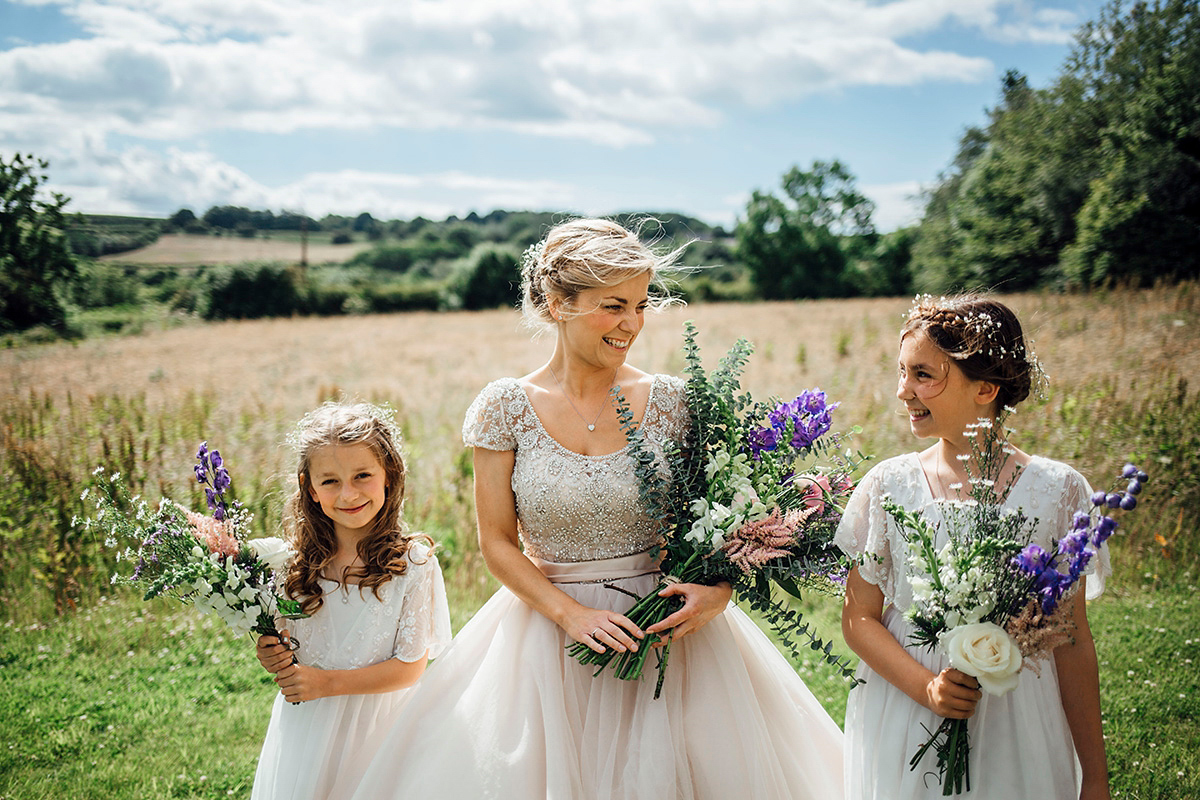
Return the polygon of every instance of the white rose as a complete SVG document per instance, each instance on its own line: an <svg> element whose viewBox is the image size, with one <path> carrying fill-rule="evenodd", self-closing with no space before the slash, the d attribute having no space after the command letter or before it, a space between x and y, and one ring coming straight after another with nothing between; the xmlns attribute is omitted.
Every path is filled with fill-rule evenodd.
<svg viewBox="0 0 1200 800"><path fill-rule="evenodd" d="M276 537L266 537L247 541L247 546L258 558L264 562L275 572L280 572L294 554L283 539Z"/></svg>
<svg viewBox="0 0 1200 800"><path fill-rule="evenodd" d="M1001 696L1015 688L1019 680L1018 674L1022 665L1022 656L1015 640L1005 631L993 623L982 622L958 626L943 634L941 642L953 667L978 679L982 689L992 695Z"/></svg>

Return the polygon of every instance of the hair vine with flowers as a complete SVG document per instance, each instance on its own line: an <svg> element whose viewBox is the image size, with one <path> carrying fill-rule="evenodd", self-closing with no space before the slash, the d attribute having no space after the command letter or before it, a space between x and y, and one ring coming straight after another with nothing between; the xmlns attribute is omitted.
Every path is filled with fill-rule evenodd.
<svg viewBox="0 0 1200 800"><path fill-rule="evenodd" d="M365 401L348 401L327 401L305 414L285 437L285 443L298 457L306 448L305 434L312 430L315 421L326 415L331 407L337 407L347 403L354 409L360 412L362 417L375 419L386 428L389 436L396 444L405 441L401 428L396 420L397 412L389 403L378 404Z"/></svg>
<svg viewBox="0 0 1200 800"><path fill-rule="evenodd" d="M945 296L936 297L928 293L916 295L908 311L903 314L906 320L921 316L941 324L960 328L963 334L963 348L956 352L946 351L947 356L957 361L965 360L976 354L981 353L998 361L1013 359L1024 366L1030 380L1030 394L1040 401L1046 398L1050 382L1047 372L1030 344L1028 335L1022 335L1022 341L1006 343L1002 321L983 311L973 310L963 313L951 308L952 299Z"/></svg>
<svg viewBox="0 0 1200 800"><path fill-rule="evenodd" d="M277 577L293 555L283 540L275 537L246 539L253 515L239 502L225 500L233 482L220 452L203 443L199 447L192 473L203 488L211 515L199 514L164 496L154 508L142 496L131 496L119 473L109 473L101 466L94 471L94 487L85 488L80 499L94 502L95 516L82 520L84 530L99 530L105 533L105 545L116 550L117 562L134 565L128 574L114 573L111 583L142 586L145 600L164 595L172 596L206 614L214 613L238 633L279 636L275 618L301 618L300 604L280 594Z"/></svg>
<svg viewBox="0 0 1200 800"><path fill-rule="evenodd" d="M885 496L883 506L899 528L908 549L908 580L914 599L906 614L914 629L909 644L943 650L953 667L977 678L983 691L999 697L1018 686L1020 670L1026 666L1039 675L1039 660L1048 659L1055 648L1072 640L1074 625L1070 600L1087 568L1119 524L1110 512L1116 509L1132 511L1148 475L1130 463L1121 472L1124 489L1092 494L1090 511L1077 510L1068 529L1046 549L1032 540L1035 523L1019 509L1004 505L1020 474L1019 466L1002 486L998 483L1007 459L1016 452L1007 439L1013 431L1003 425L1011 409L1007 409L995 420L984 418L966 429L972 453L959 456L968 472L970 488L964 499L936 503L941 519L933 522L924 510L909 511ZM917 769L927 751L933 748L943 796L970 790L968 719L945 719L910 759L910 769Z"/></svg>
<svg viewBox="0 0 1200 800"><path fill-rule="evenodd" d="M841 450L852 433L832 432L832 416L839 403L830 403L823 390L808 389L791 401L758 402L740 389L740 374L754 348L740 338L710 374L703 369L693 323L685 324L686 396L689 423L684 441L666 445L664 464L646 441L619 389L613 389L618 416L627 438L643 505L661 529L661 584L638 600L626 616L642 629L664 619L680 607L678 598L657 595L664 585L676 582L712 584L727 580L752 609L761 613L796 659L805 644L852 680L850 663L832 654L832 642L823 642L788 602L773 595L772 586L797 599L806 591L842 592L849 563L832 539L853 485L850 477L864 459L861 455ZM582 663L596 666L596 675L612 664L618 679L638 679L651 652L658 653L656 698L661 690L670 651L670 638L660 650L650 647L659 637L648 635L636 652L596 652L579 642L569 652Z"/></svg>

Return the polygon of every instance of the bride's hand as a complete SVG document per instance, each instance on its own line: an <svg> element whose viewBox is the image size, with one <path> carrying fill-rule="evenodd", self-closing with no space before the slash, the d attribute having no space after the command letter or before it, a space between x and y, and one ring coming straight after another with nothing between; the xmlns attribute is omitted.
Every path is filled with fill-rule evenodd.
<svg viewBox="0 0 1200 800"><path fill-rule="evenodd" d="M659 633L672 629L666 639L675 640L695 632L725 610L732 595L732 586L725 581L712 586L697 584L680 583L669 585L660 591L659 595L664 597L681 596L684 601L683 607L654 625L648 627L646 632L650 634ZM654 646L662 646L666 642L660 639Z"/></svg>
<svg viewBox="0 0 1200 800"><path fill-rule="evenodd" d="M619 652L637 651L638 647L636 640L645 636L638 626L626 617L618 613L579 605L577 610L570 614L560 625L575 641L582 643L599 654L611 647Z"/></svg>

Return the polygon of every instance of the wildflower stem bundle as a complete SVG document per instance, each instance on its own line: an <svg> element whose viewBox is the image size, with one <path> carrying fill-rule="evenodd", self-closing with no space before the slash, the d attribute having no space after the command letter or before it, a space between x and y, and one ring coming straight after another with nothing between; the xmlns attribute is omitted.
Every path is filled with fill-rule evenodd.
<svg viewBox="0 0 1200 800"><path fill-rule="evenodd" d="M798 635L850 678L849 664L832 655L832 645L815 637L798 613L772 597L772 585L798 598L805 588L837 592L844 583L847 563L832 539L852 483L848 477L859 462L838 450L848 435L830 432L835 407L819 389L806 390L790 402L758 402L740 390L740 375L753 349L747 341L739 339L710 374L703 369L693 324L685 326L686 389L689 426L683 441L666 445L663 464L635 424L628 405L616 390L618 414L635 466L642 502L664 533L658 554L663 579L653 591L637 600L626 616L643 630L667 617L681 605L677 597L660 597L659 592L670 583L728 583L755 610L761 612L796 656ZM570 647L571 656L601 672L611 665L618 678L630 680L640 678L651 651L656 652L658 673L655 697L660 693L669 657L669 636L663 648L651 647L662 637L648 634L636 652L596 652L579 642Z"/></svg>

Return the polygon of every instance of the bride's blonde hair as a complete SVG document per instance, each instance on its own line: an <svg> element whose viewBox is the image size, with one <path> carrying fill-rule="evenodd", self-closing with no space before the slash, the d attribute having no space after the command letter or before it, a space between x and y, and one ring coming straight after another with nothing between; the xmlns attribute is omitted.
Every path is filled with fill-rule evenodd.
<svg viewBox="0 0 1200 800"><path fill-rule="evenodd" d="M607 219L577 219L554 226L544 239L527 250L522 262L522 310L527 324L536 329L547 329L555 323L550 307L556 304L563 314L586 313L592 309L573 309L574 299L584 290L615 285L636 276L649 273L651 284L659 292L650 298L650 308L659 309L682 301L669 295L664 278L666 273L673 270L686 244L666 254L659 255L639 239L637 233Z"/></svg>

